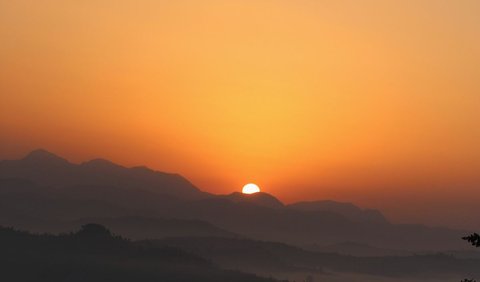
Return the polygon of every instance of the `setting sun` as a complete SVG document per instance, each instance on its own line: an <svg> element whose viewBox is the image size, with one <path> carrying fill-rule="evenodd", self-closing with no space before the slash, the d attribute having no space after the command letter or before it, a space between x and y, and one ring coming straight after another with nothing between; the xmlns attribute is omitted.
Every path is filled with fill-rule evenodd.
<svg viewBox="0 0 480 282"><path fill-rule="evenodd" d="M242 192L244 194L252 194L260 192L260 189L256 184L250 183L248 184L247 184L243 187Z"/></svg>

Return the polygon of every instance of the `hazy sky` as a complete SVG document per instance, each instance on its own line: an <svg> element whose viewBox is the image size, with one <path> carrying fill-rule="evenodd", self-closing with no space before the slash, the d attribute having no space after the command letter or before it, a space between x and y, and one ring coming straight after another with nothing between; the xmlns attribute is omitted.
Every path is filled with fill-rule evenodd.
<svg viewBox="0 0 480 282"><path fill-rule="evenodd" d="M234 0L214 1L94 0L23 1L0 0L0 158L16 158L39 146L78 162L99 156L128 166L144 164L156 169L181 173L202 189L216 193L229 193L253 181L285 202L330 198L382 209L393 220L456 225L472 226L479 219L466 216L480 210L480 175L480 0L323 1L319 0Z"/></svg>

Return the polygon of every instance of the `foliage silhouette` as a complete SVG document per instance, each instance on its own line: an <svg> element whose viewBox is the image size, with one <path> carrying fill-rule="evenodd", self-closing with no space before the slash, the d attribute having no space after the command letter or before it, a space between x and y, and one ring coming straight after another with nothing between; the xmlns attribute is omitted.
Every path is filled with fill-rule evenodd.
<svg viewBox="0 0 480 282"><path fill-rule="evenodd" d="M474 233L468 236L462 237L462 239L467 241L471 243L472 245L476 247L480 247L480 235L476 233ZM476 280L472 279L465 279L460 282L476 282Z"/></svg>
<svg viewBox="0 0 480 282"><path fill-rule="evenodd" d="M462 239L467 241L471 243L472 245L476 247L480 247L480 235L476 233L474 233L470 235L462 238Z"/></svg>

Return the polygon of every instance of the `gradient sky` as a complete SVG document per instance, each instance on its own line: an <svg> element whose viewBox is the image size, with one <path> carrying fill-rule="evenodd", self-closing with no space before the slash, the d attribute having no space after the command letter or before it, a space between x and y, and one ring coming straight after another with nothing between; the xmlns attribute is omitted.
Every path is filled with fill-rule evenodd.
<svg viewBox="0 0 480 282"><path fill-rule="evenodd" d="M101 156L127 166L143 164L159 170L181 173L205 191L227 193L240 189L246 182L253 182L285 201L328 199L351 201L366 207L380 208L390 218L398 222L415 222L479 228L478 217L472 217L480 212L480 175L480 0L325 1L303 0L158 1L150 0L22 1L0 0L0 158L19 158L30 150L41 147L77 162Z"/></svg>

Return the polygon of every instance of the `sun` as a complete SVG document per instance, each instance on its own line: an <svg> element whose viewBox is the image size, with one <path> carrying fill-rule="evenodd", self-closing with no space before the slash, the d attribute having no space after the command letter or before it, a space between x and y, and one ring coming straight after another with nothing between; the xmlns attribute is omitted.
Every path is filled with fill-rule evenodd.
<svg viewBox="0 0 480 282"><path fill-rule="evenodd" d="M256 184L250 183L248 184L247 184L243 187L242 192L244 194L252 194L260 192L260 189Z"/></svg>

